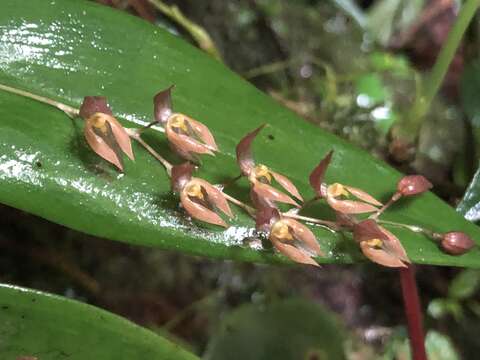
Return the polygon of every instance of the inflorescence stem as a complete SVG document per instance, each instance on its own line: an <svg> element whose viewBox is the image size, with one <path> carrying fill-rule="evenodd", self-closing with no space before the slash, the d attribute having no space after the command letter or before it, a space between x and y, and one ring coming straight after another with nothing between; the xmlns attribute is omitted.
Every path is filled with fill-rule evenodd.
<svg viewBox="0 0 480 360"><path fill-rule="evenodd" d="M415 225L410 225L391 221L385 220L378 220L378 223L404 228L411 231L415 233L420 233L427 236L428 237L435 240L437 239L439 234L436 233L428 229Z"/></svg>
<svg viewBox="0 0 480 360"><path fill-rule="evenodd" d="M226 193L217 185L217 187L224 195L227 200L238 206L247 212L248 214L254 218L255 216L256 211L254 208L231 196Z"/></svg>
<svg viewBox="0 0 480 360"><path fill-rule="evenodd" d="M377 220L380 215L388 208L394 203L401 198L401 194L400 194L397 192L390 198L388 202L383 205L380 209L369 217L370 219Z"/></svg>
<svg viewBox="0 0 480 360"><path fill-rule="evenodd" d="M38 95L12 87L0 83L0 90L19 95L54 107L60 110L71 118L75 118L79 116L79 109L70 106L60 102ZM283 216L311 223L316 224L335 232L341 230L340 226L334 222L325 220L298 215L298 212L305 207L318 199L318 196L306 201L300 209L293 209L282 214ZM172 164L163 157L141 138L141 133L143 129L125 128L129 137L138 142L143 147L156 159L163 165L167 172L168 176L171 176ZM421 233L433 239L438 239L438 234L430 230L417 226L383 220L377 220L380 223L404 228L416 233ZM254 208L229 195L222 191L226 198L231 202L246 211L250 216L254 217L256 212ZM370 217L376 219L388 207L397 200L394 195L378 212ZM151 122L146 128L150 127L156 123ZM224 186L216 185L221 191ZM233 180L238 180L239 176Z"/></svg>
<svg viewBox="0 0 480 360"><path fill-rule="evenodd" d="M127 128L125 128L125 129L130 137L135 140L149 152L156 159L163 165L166 170L169 177L171 176L171 174L172 164L169 162L164 158L149 145L142 139L137 129Z"/></svg>
<svg viewBox="0 0 480 360"><path fill-rule="evenodd" d="M2 84L0 84L0 89L10 93L16 94L24 97L32 99L37 101L54 107L62 111L68 116L73 119L79 115L79 109L70 106L52 99L48 98L28 92Z"/></svg>
<svg viewBox="0 0 480 360"><path fill-rule="evenodd" d="M422 319L422 313L414 269L412 265L409 265L405 268L399 268L400 279L404 304L405 313L407 321L408 330L413 360L427 360Z"/></svg>

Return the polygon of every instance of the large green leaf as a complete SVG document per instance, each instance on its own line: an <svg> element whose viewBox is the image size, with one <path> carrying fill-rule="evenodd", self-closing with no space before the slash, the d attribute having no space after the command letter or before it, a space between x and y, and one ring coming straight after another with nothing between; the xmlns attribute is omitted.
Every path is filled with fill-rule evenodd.
<svg viewBox="0 0 480 360"><path fill-rule="evenodd" d="M199 176L217 183L238 173L234 158L234 145L246 133L265 121L270 124L256 140L255 149L258 160L291 177L306 198L312 195L306 179L309 173L330 148L336 151L326 179L363 188L385 201L401 175L361 150L305 122L241 79L222 65L173 35L129 15L91 3L77 0L29 1L3 0L0 16L0 82L15 86L77 106L84 95L107 95L115 113L129 126L150 121L152 112L152 94L175 83L174 108L206 123L215 134L222 153L214 158L206 158ZM209 256L254 261L283 261L270 250L250 249L244 242L252 233L253 222L238 209L232 226L226 231L193 223L185 217L170 192L167 174L151 157L135 144L136 162L127 161L125 174L120 174L91 153L82 137L82 122L71 120L48 106L0 91L0 201L78 230L110 239ZM427 226L437 231L462 230L479 239L478 227L467 222L452 209L432 194L426 194L416 199L407 200L395 206L388 219ZM436 245L421 236L396 230L413 261L421 263L480 266L478 249L460 257L448 256L439 251ZM362 258L352 241L319 228L315 232L326 254L325 262L350 262ZM151 129L146 139L175 163L180 160L171 156L161 133ZM247 184L243 181L229 191L247 200ZM316 215L331 214L323 204L310 211Z"/></svg>
<svg viewBox="0 0 480 360"><path fill-rule="evenodd" d="M198 358L163 338L120 317L86 304L56 296L23 288L0 284L0 359L14 359L24 356L31 356L42 360L59 359L80 360L91 359L102 360L107 359L116 360L147 359L170 360L193 360Z"/></svg>

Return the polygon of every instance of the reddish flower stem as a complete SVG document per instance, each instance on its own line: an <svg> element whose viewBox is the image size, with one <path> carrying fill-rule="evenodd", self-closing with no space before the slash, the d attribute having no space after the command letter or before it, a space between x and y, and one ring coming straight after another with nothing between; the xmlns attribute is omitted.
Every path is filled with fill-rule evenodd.
<svg viewBox="0 0 480 360"><path fill-rule="evenodd" d="M412 355L412 360L427 360L424 335L422 321L422 314L415 277L415 272L412 266L410 264L408 267L399 269L401 286L405 312L407 320L408 330Z"/></svg>

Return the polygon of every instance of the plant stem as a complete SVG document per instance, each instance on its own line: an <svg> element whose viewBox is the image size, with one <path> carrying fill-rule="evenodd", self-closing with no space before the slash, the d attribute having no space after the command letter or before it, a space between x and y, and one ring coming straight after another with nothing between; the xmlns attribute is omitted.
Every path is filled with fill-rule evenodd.
<svg viewBox="0 0 480 360"><path fill-rule="evenodd" d="M153 6L166 16L183 28L198 45L198 46L217 60L221 61L221 55L212 39L205 29L187 18L176 5L167 5L161 0L148 0Z"/></svg>
<svg viewBox="0 0 480 360"><path fill-rule="evenodd" d="M430 76L426 85L424 96L424 105L427 111L431 102L437 93L445 77L449 67L461 42L463 35L476 12L477 9L480 5L480 0L467 0L464 5L463 5L454 25L449 33L445 44L442 48L435 63Z"/></svg>
<svg viewBox="0 0 480 360"><path fill-rule="evenodd" d="M389 201L382 206L379 210L370 216L369 217L370 219L377 220L379 216L395 202L401 198L401 194L397 192L389 199Z"/></svg>
<svg viewBox="0 0 480 360"><path fill-rule="evenodd" d="M427 360L422 320L422 314L415 277L415 273L413 268L410 264L408 267L399 269L400 279L404 304L405 313L407 320L408 330L413 360Z"/></svg>
<svg viewBox="0 0 480 360"><path fill-rule="evenodd" d="M28 92L2 84L0 84L0 89L10 93L16 94L24 97L32 99L37 101L54 107L60 110L73 119L79 115L79 109L77 109L52 99L48 98Z"/></svg>
<svg viewBox="0 0 480 360"><path fill-rule="evenodd" d="M428 111L433 100L440 88L447 73L449 67L461 42L464 33L480 5L480 0L467 0L461 9L456 21L449 33L445 43L440 52L429 76L423 94L419 94L413 107L412 112L405 121L403 130L405 135L412 134L416 136L423 121L424 117Z"/></svg>
<svg viewBox="0 0 480 360"><path fill-rule="evenodd" d="M314 197L310 199L305 201L300 208L293 208L286 212L284 215L297 214L302 210L304 209L316 201L320 199L320 197L318 196L314 196Z"/></svg>
<svg viewBox="0 0 480 360"><path fill-rule="evenodd" d="M286 213L282 213L282 216L294 219L312 223L319 225L324 228L328 229L330 231L335 232L339 230L339 226L334 222L325 220L303 216L296 214L288 212L284 212Z"/></svg>
<svg viewBox="0 0 480 360"><path fill-rule="evenodd" d="M140 134L144 131L154 126L159 124L158 121L152 121L145 126L137 129L137 133ZM160 127L156 127L155 129L163 133L165 132L165 130L164 128L159 126Z"/></svg>
<svg viewBox="0 0 480 360"><path fill-rule="evenodd" d="M416 225L410 225L391 221L385 220L379 220L376 222L383 224L399 227L404 228L416 233L420 233L434 239L436 238L437 233L433 232L432 230L426 229Z"/></svg>
<svg viewBox="0 0 480 360"><path fill-rule="evenodd" d="M126 128L125 129L127 133L131 138L135 140L142 146L156 159L163 165L166 170L169 177L171 176L171 174L172 164L169 162L164 158L149 145L143 140L137 130L138 129Z"/></svg>
<svg viewBox="0 0 480 360"><path fill-rule="evenodd" d="M240 174L239 175L229 180L221 185L222 189L226 189L225 188L232 185L242 178L242 176L244 175Z"/></svg>
<svg viewBox="0 0 480 360"><path fill-rule="evenodd" d="M252 207L251 207L237 199L231 196L224 192L220 189L221 185L216 185L223 194L227 200L238 206L247 212L250 216L255 217L256 210Z"/></svg>

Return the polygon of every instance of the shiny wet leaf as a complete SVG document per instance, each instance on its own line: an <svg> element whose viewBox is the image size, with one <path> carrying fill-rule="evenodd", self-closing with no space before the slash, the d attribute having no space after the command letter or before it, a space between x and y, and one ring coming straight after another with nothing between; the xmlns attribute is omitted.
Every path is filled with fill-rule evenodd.
<svg viewBox="0 0 480 360"><path fill-rule="evenodd" d="M386 165L351 145L300 119L217 62L170 33L129 15L85 1L56 0L47 2L3 0L0 16L0 82L47 96L78 107L85 95L107 96L114 115L127 127L141 126L153 120L152 96L174 83L173 105L175 109L205 123L215 135L220 151L216 157L204 157L202 170L195 175L213 183L225 182L239 174L235 159L235 146L245 134L265 122L269 123L254 142L255 159L290 178L306 199L314 195L308 184L308 174L330 149L336 150L326 179L329 183L338 182L366 190L381 201L388 199L401 175ZM231 228L224 230L200 224L189 219L178 205L178 199L171 194L169 180L163 168L140 147L134 144L135 164L126 158L124 175L120 173L90 150L82 137L83 125L81 120L73 121L51 107L0 91L0 201L58 223L93 235L138 245L147 245L206 256L265 262L287 261L270 250L250 249L248 240L252 235L255 222L236 207ZM467 222L445 203L429 193L397 203L387 217L391 220L427 226L442 233L451 230L464 231L478 241L480 234L476 226ZM477 249L459 258L443 254L435 244L421 236L394 229L412 261L422 263L480 267L480 253ZM326 254L319 262L345 263L364 259L351 239L312 227ZM149 129L144 139L174 163L178 164L182 161L170 151L163 135L157 129ZM227 191L248 202L248 185L244 179ZM312 208L308 215L333 216L323 204Z"/></svg>

